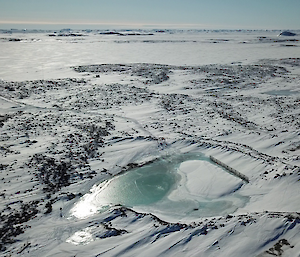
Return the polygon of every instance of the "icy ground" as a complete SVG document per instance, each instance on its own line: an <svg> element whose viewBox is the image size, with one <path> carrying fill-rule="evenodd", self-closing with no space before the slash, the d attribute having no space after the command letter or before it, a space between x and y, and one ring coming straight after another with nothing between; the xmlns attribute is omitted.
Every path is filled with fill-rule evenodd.
<svg viewBox="0 0 300 257"><path fill-rule="evenodd" d="M0 81L1 145L0 177L1 181L0 254L5 256L300 256L300 215L299 211L300 147L299 121L300 105L300 58L275 58L246 63L187 65L140 63L72 65L74 77L55 79ZM119 174L126 174L160 160L172 160L189 154L197 157L179 160L175 184L166 196L171 201L182 201L186 214L179 217L157 206L128 206L115 203L105 208L101 205L102 182L117 179ZM223 199L227 203L236 204L233 195L238 194L248 200L225 213L215 214L201 212L183 201L200 196L206 199ZM208 161L210 155L248 177L250 182L246 183L229 173L223 168ZM75 211L82 204L82 215Z"/></svg>

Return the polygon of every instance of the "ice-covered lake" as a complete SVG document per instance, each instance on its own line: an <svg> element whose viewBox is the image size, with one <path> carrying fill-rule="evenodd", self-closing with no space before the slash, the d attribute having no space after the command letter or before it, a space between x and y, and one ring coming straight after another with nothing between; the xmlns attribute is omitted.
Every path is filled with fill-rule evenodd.
<svg viewBox="0 0 300 257"><path fill-rule="evenodd" d="M167 156L154 161L141 167L135 168L93 187L91 194L87 194L71 211L71 214L79 218L85 218L98 212L102 212L113 206L121 205L144 212L153 213L168 220L174 220L182 218L192 218L216 216L221 216L227 214L232 213L237 209L244 206L249 197L240 195L238 191L243 185L242 180L230 174L224 169L213 164L210 159L200 154L187 154L183 155Z"/></svg>

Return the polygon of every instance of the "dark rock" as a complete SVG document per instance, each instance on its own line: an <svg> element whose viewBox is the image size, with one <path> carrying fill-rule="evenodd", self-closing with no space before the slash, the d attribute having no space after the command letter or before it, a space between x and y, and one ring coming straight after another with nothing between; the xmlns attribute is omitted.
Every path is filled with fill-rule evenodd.
<svg viewBox="0 0 300 257"><path fill-rule="evenodd" d="M279 36L296 36L296 34L292 32L286 31L284 31L280 33Z"/></svg>

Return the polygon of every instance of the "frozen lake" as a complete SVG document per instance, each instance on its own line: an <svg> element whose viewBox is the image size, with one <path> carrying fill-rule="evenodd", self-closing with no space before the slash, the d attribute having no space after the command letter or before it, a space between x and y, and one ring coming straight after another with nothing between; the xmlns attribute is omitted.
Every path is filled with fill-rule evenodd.
<svg viewBox="0 0 300 257"><path fill-rule="evenodd" d="M223 169L210 162L210 159L203 155L199 154L186 154L184 155L166 156L141 167L135 168L102 183L92 189L92 193L85 196L72 210L71 214L79 218L85 218L98 212L102 212L113 206L122 205L139 211L153 213L168 220L174 220L183 218L219 216L231 213L240 207L244 206L249 198L241 196L237 191L244 185L241 180L229 174Z"/></svg>

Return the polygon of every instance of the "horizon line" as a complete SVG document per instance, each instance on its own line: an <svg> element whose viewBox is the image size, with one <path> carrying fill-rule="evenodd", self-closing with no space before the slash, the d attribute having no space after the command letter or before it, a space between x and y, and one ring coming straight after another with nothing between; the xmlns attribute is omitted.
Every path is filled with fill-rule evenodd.
<svg viewBox="0 0 300 257"><path fill-rule="evenodd" d="M202 29L212 30L216 29L221 30L300 30L300 28L294 29L296 28L275 28L259 27L261 28L246 26L242 26L239 28L231 26L220 26L213 24L204 24L182 23L142 23L126 22L128 23L120 22L58 22L52 21L54 22L38 21L40 22L34 21L0 21L0 30L2 25L12 25L24 26L24 30L27 25L31 27L35 25L40 26L73 26L71 27L78 26L82 27L85 26L92 26L108 27L137 28L162 28L166 29L170 28L175 29L199 29L204 30Z"/></svg>

